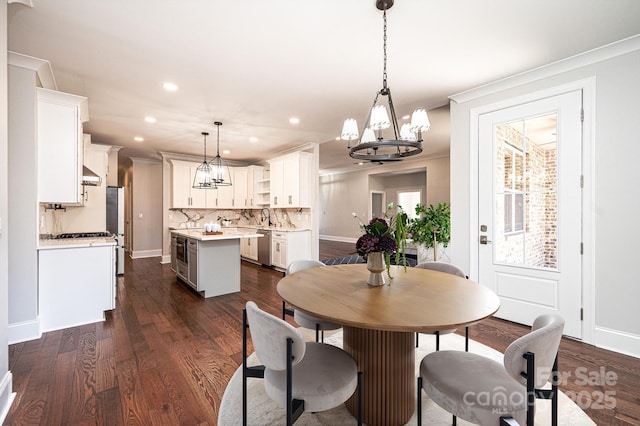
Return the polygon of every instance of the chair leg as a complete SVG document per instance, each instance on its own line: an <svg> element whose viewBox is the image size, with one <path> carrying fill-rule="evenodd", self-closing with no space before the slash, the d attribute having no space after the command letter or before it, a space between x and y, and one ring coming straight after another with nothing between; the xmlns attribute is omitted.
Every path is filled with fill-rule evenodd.
<svg viewBox="0 0 640 426"><path fill-rule="evenodd" d="M420 347L419 346L419 333L416 332L415 335L416 348Z"/></svg>
<svg viewBox="0 0 640 426"><path fill-rule="evenodd" d="M315 336L315 340L316 342L320 342L320 327L318 323L316 323L316 325L315 332L316 332Z"/></svg>
<svg viewBox="0 0 640 426"><path fill-rule="evenodd" d="M437 331L435 332L436 338L436 351L439 351L440 343L440 335L439 331Z"/></svg>
<svg viewBox="0 0 640 426"><path fill-rule="evenodd" d="M453 426L456 426L457 424L457 418L454 414L453 416L452 423Z"/></svg>
<svg viewBox="0 0 640 426"><path fill-rule="evenodd" d="M469 328L467 327L465 327L465 352L468 352L469 350Z"/></svg>
<svg viewBox="0 0 640 426"><path fill-rule="evenodd" d="M553 366L552 395L552 426L557 426L558 424L558 379L557 381L558 373L558 356L556 353L556 357Z"/></svg>
<svg viewBox="0 0 640 426"><path fill-rule="evenodd" d="M420 375L417 379L417 402L416 400L417 406L417 425L420 426L422 425L422 378Z"/></svg>
<svg viewBox="0 0 640 426"><path fill-rule="evenodd" d="M247 321L246 309L243 309L243 321L242 342L243 366L242 364L243 380L242 386L243 410L243 425L247 426L247 378L264 378L264 365L248 367L247 362L247 331L249 328Z"/></svg>
<svg viewBox="0 0 640 426"><path fill-rule="evenodd" d="M293 357L293 339L287 338L286 342L287 344L287 360L286 389L286 426L292 426L299 417L304 411L304 400L294 399L292 389L292 371L293 367L292 363Z"/></svg>
<svg viewBox="0 0 640 426"><path fill-rule="evenodd" d="M357 422L358 426L362 426L362 396L363 392L362 389L363 373L359 371L357 374L357 378L358 382L357 381L358 392L357 413L358 419L357 417Z"/></svg>

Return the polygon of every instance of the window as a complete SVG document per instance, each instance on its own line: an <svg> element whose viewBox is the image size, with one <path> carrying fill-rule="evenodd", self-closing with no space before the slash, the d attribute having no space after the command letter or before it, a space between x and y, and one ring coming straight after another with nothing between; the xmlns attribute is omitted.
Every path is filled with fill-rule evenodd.
<svg viewBox="0 0 640 426"><path fill-rule="evenodd" d="M397 205L402 207L405 212L409 218L416 218L415 207L418 204L422 204L421 197L421 190L408 190L406 191L397 191Z"/></svg>
<svg viewBox="0 0 640 426"><path fill-rule="evenodd" d="M504 161L504 165L505 171L504 175L505 179L504 208L504 234L510 234L524 231L524 203L523 180L524 169L523 152L509 144L505 144Z"/></svg>

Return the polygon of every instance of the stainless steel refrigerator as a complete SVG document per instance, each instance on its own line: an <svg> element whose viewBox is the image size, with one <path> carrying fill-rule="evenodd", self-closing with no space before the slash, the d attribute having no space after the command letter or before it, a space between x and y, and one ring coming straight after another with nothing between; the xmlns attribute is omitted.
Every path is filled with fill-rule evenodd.
<svg viewBox="0 0 640 426"><path fill-rule="evenodd" d="M107 186L106 191L106 226L108 231L115 235L117 241L116 252L116 273L119 275L124 273L124 187Z"/></svg>

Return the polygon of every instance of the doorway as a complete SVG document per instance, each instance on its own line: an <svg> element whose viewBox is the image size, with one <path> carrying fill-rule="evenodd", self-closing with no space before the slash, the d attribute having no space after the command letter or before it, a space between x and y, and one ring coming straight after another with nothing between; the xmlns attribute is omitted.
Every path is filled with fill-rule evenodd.
<svg viewBox="0 0 640 426"><path fill-rule="evenodd" d="M479 115L478 198L478 281L494 290L501 299L501 308L495 316L520 323L530 325L535 317L544 313L559 313L566 319L565 334L582 339L582 262L581 255L582 227L582 190L581 185L582 161L582 90L576 90Z"/></svg>
<svg viewBox="0 0 640 426"><path fill-rule="evenodd" d="M384 191L370 190L369 217L369 221L374 217L383 217L386 212L386 192Z"/></svg>

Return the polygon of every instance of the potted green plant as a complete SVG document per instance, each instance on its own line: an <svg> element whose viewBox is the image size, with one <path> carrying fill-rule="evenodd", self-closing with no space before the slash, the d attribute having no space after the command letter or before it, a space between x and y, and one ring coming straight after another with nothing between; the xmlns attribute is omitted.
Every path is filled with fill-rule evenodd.
<svg viewBox="0 0 640 426"><path fill-rule="evenodd" d="M405 251L406 245L408 220L407 215L400 206L395 207L391 202L382 218L375 217L368 223L364 223L355 212L351 214L360 221L360 228L364 233L356 242L356 252L362 256L367 262L368 268L372 273L369 279L368 283L372 285L381 285L387 283L381 273L386 268L388 277L392 278L390 272L391 256L395 255L395 264L407 266Z"/></svg>
<svg viewBox="0 0 640 426"><path fill-rule="evenodd" d="M435 262L438 258L438 245L442 245L442 247L447 247L450 240L450 207L448 203L441 203L436 206L430 204L428 208L421 204L416 205L415 210L417 217L410 220L407 230L410 234L413 242L428 249L433 247L434 251L433 259Z"/></svg>

